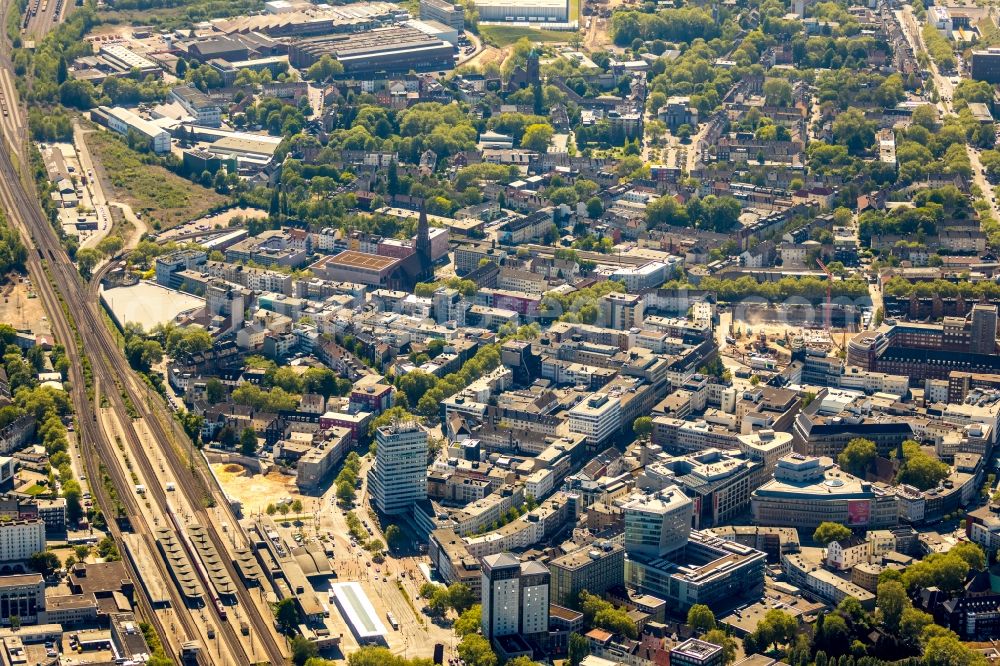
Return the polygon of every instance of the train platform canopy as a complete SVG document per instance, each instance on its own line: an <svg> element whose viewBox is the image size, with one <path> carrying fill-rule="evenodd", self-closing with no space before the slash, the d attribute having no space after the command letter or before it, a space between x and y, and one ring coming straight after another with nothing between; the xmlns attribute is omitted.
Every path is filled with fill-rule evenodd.
<svg viewBox="0 0 1000 666"><path fill-rule="evenodd" d="M362 643L367 642L384 641L387 630L361 586L356 582L346 582L332 584L330 589L333 594L339 609L358 641Z"/></svg>

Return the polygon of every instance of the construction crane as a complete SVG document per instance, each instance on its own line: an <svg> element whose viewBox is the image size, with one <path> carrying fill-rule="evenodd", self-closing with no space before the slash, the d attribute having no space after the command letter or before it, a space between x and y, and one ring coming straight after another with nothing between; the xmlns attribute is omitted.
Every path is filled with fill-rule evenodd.
<svg viewBox="0 0 1000 666"><path fill-rule="evenodd" d="M821 258L817 257L816 261L819 267L826 273L827 277L825 324L825 328L830 334L832 339L831 323L832 309L832 287L833 275L822 260Z"/></svg>

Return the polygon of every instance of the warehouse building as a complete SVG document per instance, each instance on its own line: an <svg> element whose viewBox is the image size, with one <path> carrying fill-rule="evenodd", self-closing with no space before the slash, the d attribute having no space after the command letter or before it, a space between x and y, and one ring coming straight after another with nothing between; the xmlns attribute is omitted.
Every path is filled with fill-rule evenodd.
<svg viewBox="0 0 1000 666"><path fill-rule="evenodd" d="M137 71L140 78L152 74L158 76L161 72L159 65L145 57L138 54L119 43L102 44L98 55L115 70L121 72L129 72Z"/></svg>
<svg viewBox="0 0 1000 666"><path fill-rule="evenodd" d="M419 7L419 15L422 20L436 21L460 31L464 30L464 7L456 5L450 0L420 0Z"/></svg>
<svg viewBox="0 0 1000 666"><path fill-rule="evenodd" d="M371 30L383 25L405 20L410 17L406 10L393 2L356 2L338 6L302 4L292 6L289 11L241 16L214 22L215 26L223 32L245 38L251 35L264 35L275 38L282 37L299 37L329 35L336 33L351 33Z"/></svg>
<svg viewBox="0 0 1000 666"><path fill-rule="evenodd" d="M475 6L479 13L479 21L490 22L540 22L567 23L569 19L569 0L475 0Z"/></svg>
<svg viewBox="0 0 1000 666"><path fill-rule="evenodd" d="M332 35L302 40L289 45L289 61L292 66L301 69L306 69L326 55L332 56L342 64L346 75L353 76L362 75L385 74L451 69L455 63L455 50L452 45L412 26L384 28L347 35Z"/></svg>
<svg viewBox="0 0 1000 666"><path fill-rule="evenodd" d="M101 106L96 109L91 110L91 119L96 123L124 136L128 136L129 132L132 131L147 139L152 150L157 153L165 153L170 151L170 136L167 131L155 124L142 118L130 110L120 107L113 107Z"/></svg>
<svg viewBox="0 0 1000 666"><path fill-rule="evenodd" d="M207 95L189 83L188 85L178 86L172 89L169 95L171 99L175 100L194 118L197 124L209 127L219 127L221 123L221 107Z"/></svg>

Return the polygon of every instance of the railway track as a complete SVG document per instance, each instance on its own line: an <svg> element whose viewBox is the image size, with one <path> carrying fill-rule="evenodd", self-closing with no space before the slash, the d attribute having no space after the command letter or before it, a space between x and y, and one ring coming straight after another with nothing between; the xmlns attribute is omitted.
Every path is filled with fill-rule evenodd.
<svg viewBox="0 0 1000 666"><path fill-rule="evenodd" d="M203 477L192 476L164 433L161 423L130 379L130 373L117 370L126 366L121 353L115 345L95 304L87 299L88 294L45 217L21 180L8 153L0 150L0 197L11 219L30 248L28 266L52 320L56 334L65 345L72 364L73 392L81 424L81 449L87 453L85 465L92 479L102 479L101 460L116 460L119 456L91 416L97 410L87 397L81 358L84 349L90 359L95 386L112 388L101 393L118 415L128 414L123 394L135 405L141 406L171 465L173 474L192 507L200 507L206 494ZM137 532L147 548L153 548L151 527L145 523L131 490L131 485L117 465L107 465L107 470L130 518L136 522ZM243 587L240 599L271 663L278 664L286 662L281 648L274 639L271 628ZM154 479L160 478L147 459L144 447L129 418L125 415L121 420L131 457L141 467L143 478ZM231 624L219 618L220 633L236 663L249 664L242 643ZM140 607L164 638L177 635L178 627L164 627L145 590L140 586ZM202 508L196 515L222 553L227 551L215 528L214 522ZM189 639L198 636L187 608L182 604L175 607L184 632ZM128 560L125 564L138 582L148 575L162 575L162 563L152 550L159 572L138 572ZM109 517L113 515L113 504L104 489L96 487L99 504ZM167 507L163 487L153 482L153 500L159 508ZM111 523L111 534L121 543L121 527ZM63 310L71 315L76 326L74 331L62 314ZM208 612L218 614L218 608L211 606ZM234 575L233 562L226 560ZM210 659L203 651L202 659Z"/></svg>
<svg viewBox="0 0 1000 666"><path fill-rule="evenodd" d="M176 654L185 641L198 638L198 632L193 620L187 612L179 612L186 607L186 602L173 586L166 586L170 591L170 602L181 628L172 623L168 632L164 621L152 606L151 600L142 583L144 577L159 576L163 580L170 580L170 574L163 562L157 555L155 541L148 524L142 518L142 511L134 497L125 490L129 487L129 480L116 455L108 456L109 443L93 421L83 418L78 420L91 446L80 443L89 479L98 481L98 486L91 482L92 493L97 497L115 539L120 546L124 545L123 532L114 516L117 509L110 494L103 486L103 475L107 473L118 492L118 496L135 534L139 536L141 545L156 570L140 572L130 553L123 552L122 556L130 575L145 590L142 596L144 615L155 618L162 631L164 645L170 653ZM99 386L95 382L94 403L100 404ZM199 655L199 663L208 666L209 662L204 655Z"/></svg>
<svg viewBox="0 0 1000 666"><path fill-rule="evenodd" d="M101 445L104 439L95 422L86 417L92 406L88 398L77 338L67 319L59 315L63 305L51 283L45 263L45 252L35 244L23 220L17 215L8 215L29 247L27 267L39 296L50 317L55 335L65 346L71 362L69 373L74 404L77 409L79 448L83 457L84 467L90 479L102 480ZM26 202L15 193L17 189L9 184L20 181L6 152L0 150L0 197L7 211L22 213L31 208L18 208ZM136 597L142 615L148 619L161 637L176 634L176 630L168 631L155 611L148 594L140 585ZM114 516L114 505L103 485L90 483L95 500L106 516ZM110 519L107 529L118 544L122 543L122 530L116 521ZM135 581L142 581L141 574L130 560L124 559L124 565ZM125 502L126 514L135 515L136 510ZM112 465L108 472L113 475L117 468Z"/></svg>
<svg viewBox="0 0 1000 666"><path fill-rule="evenodd" d="M123 529L114 520L114 505L105 488L99 484L105 472L110 477L135 533L139 536L158 570L138 572L126 557L126 566L138 583L146 576L161 576L166 582L171 579L162 560L157 556L152 534L153 526L148 524L132 492L132 483L118 463L122 455L101 431L96 419L97 406L88 399L81 360L83 349L90 360L95 391L93 400L106 399L117 415L127 415L127 411L119 387L118 374L113 370L116 356L119 368L124 360L110 341L104 322L94 313L92 305L83 301L83 291L75 270L65 256L51 228L23 187L7 154L0 151L0 198L22 234L33 239L34 250L29 253L29 269L55 328L56 335L66 344L68 355L72 360L71 377L81 436L80 449L86 454L85 466L91 479L99 482L91 485L102 509L109 518L109 531L121 545ZM137 462L144 478L155 480L160 477L149 463L143 446L129 418L125 416L121 420L130 459ZM184 633L174 644L200 636L189 609L175 588L170 585L173 608ZM140 584L140 606L165 640L177 636L179 627L166 628L152 606L148 594ZM220 619L218 624L229 651L236 656L239 664L249 664L239 640L231 625ZM64 301L76 324L74 331L60 314L64 311ZM161 491L155 499L155 506L166 507L162 486L150 484ZM217 663L202 651L202 663ZM98 395L99 386L107 389Z"/></svg>
<svg viewBox="0 0 1000 666"><path fill-rule="evenodd" d="M11 154L22 155L26 138L9 58L8 44L4 43L0 58L0 126L11 151L0 149L0 200L30 250L26 266L34 278L57 336L66 346L71 362L72 391L80 423L81 448L87 455L84 465L92 479L102 479L101 468L107 469L129 517L137 522L137 533L158 564L158 576L165 565L156 555L152 526L147 524L124 472L116 465L101 465L102 461L118 460L119 454L96 422L96 408L87 393L82 362L84 352L90 360L94 388L103 387L101 395L119 417L131 459L137 464L144 479L149 479L150 500L166 522L168 503L159 472L152 467L147 450L129 416L129 409L143 419L196 523L204 527L207 539L214 545L234 582L241 579L218 527L217 518L209 513L205 504L220 503L223 518L234 527L240 525L208 470L181 443L188 439L158 397L150 399L148 389L130 369L104 322L97 298L96 280L91 287L85 287L38 204L33 185L23 182ZM261 611L244 585L236 585L236 599L263 650L264 659L256 659L256 646L250 642L255 663L286 664L285 646L279 642L269 611ZM220 607L210 604L207 610L217 618L222 637L236 663L249 664L244 644ZM176 634L176 626L168 632L153 609L146 589L140 586L140 605L163 638ZM190 638L198 636L188 609L183 604L176 607L185 634ZM113 503L105 489L94 486L95 494L106 515L112 515ZM130 573L137 581L151 572L139 572L126 560ZM112 535L121 543L121 527L108 522ZM4 18L14 5L8 1L1 10ZM64 0L47 0L61 11ZM171 586L173 596L180 592ZM99 271L102 276L110 265Z"/></svg>

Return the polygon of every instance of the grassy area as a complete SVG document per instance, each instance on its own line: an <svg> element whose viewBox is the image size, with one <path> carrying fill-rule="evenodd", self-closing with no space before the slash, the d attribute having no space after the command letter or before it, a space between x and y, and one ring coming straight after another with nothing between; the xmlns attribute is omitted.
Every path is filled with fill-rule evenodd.
<svg viewBox="0 0 1000 666"><path fill-rule="evenodd" d="M115 206L111 207L112 227L108 235L111 236L118 236L127 242L134 231L135 227L132 222L125 217L124 213L120 207Z"/></svg>
<svg viewBox="0 0 1000 666"><path fill-rule="evenodd" d="M219 18L225 18L263 11L263 0L194 0L155 2L139 0L114 3L116 6L102 8L101 15L114 21L134 25L151 25L160 30L167 30L188 26L192 23Z"/></svg>
<svg viewBox="0 0 1000 666"><path fill-rule="evenodd" d="M568 42L575 33L571 31L562 31L542 30L518 26L480 25L480 35L485 42L501 48L512 44L524 37L533 42Z"/></svg>
<svg viewBox="0 0 1000 666"><path fill-rule="evenodd" d="M569 20L571 21L580 19L580 0L570 0L569 9Z"/></svg>
<svg viewBox="0 0 1000 666"><path fill-rule="evenodd" d="M105 182L110 183L115 192L109 193L109 198L122 200L130 205L135 213L142 215L156 229L166 229L202 216L212 209L224 203L227 199L213 190L202 187L176 175L161 166L143 162L146 156L129 148L122 140L104 131L94 131L86 134L86 141L95 159L96 165L106 176Z"/></svg>
<svg viewBox="0 0 1000 666"><path fill-rule="evenodd" d="M978 42L975 43L976 48L982 49L995 46L1000 45L1000 30L991 17L987 16L982 19L978 25L981 36ZM965 49L968 53L972 48L971 46Z"/></svg>
<svg viewBox="0 0 1000 666"><path fill-rule="evenodd" d="M40 495L44 493L50 492L48 488L40 485L36 483L26 489L21 491L30 496L35 496Z"/></svg>

